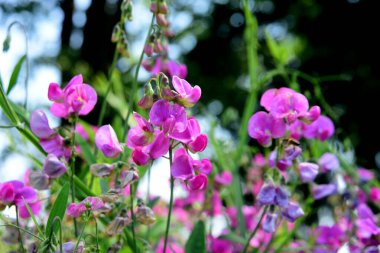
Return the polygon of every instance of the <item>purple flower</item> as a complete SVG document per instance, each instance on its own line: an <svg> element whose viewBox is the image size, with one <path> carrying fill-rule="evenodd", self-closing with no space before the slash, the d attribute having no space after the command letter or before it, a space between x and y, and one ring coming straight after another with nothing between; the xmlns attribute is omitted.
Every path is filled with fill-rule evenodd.
<svg viewBox="0 0 380 253"><path fill-rule="evenodd" d="M51 178L57 178L64 174L67 170L65 163L59 160L58 157L53 154L49 154L46 158L43 165L43 171Z"/></svg>
<svg viewBox="0 0 380 253"><path fill-rule="evenodd" d="M257 197L257 201L262 205L277 205L281 207L284 207L288 205L289 201L289 194L283 187L279 186L275 186L271 184L265 184L261 189Z"/></svg>
<svg viewBox="0 0 380 253"><path fill-rule="evenodd" d="M152 141L154 136L154 130L152 125L144 118L140 115L134 111L133 115L137 123L137 125L129 130L128 132L127 139L127 143L126 143L129 148L134 148L138 146L142 147L146 145Z"/></svg>
<svg viewBox="0 0 380 253"><path fill-rule="evenodd" d="M80 115L87 115L94 107L97 101L97 95L94 89L89 85L83 83L82 75L77 75L72 78L65 88L61 90L56 83L52 83L49 85L48 96L49 100L54 101L54 102L50 109L53 115L57 117L66 118L72 113Z"/></svg>
<svg viewBox="0 0 380 253"><path fill-rule="evenodd" d="M202 190L206 188L207 184L207 176L201 173L189 179L187 185L188 189L192 190L193 191L198 190Z"/></svg>
<svg viewBox="0 0 380 253"><path fill-rule="evenodd" d="M324 153L320 158L318 162L323 172L335 171L335 170L339 168L340 164L339 165L339 161L335 155L331 153Z"/></svg>
<svg viewBox="0 0 380 253"><path fill-rule="evenodd" d="M184 79L182 79L177 76L173 76L172 81L172 83L174 88L178 93L179 94L178 101L182 104L187 107L191 107L195 105L197 103L201 96L201 89L198 85L193 87Z"/></svg>
<svg viewBox="0 0 380 253"><path fill-rule="evenodd" d="M119 155L122 151L122 149L120 145L115 132L113 128L109 125L104 125L98 129L95 135L95 141L97 148L101 150L103 154L107 157L115 157Z"/></svg>
<svg viewBox="0 0 380 253"><path fill-rule="evenodd" d="M319 106L312 106L308 112L302 117L302 120L306 122L306 123L310 123L313 122L318 119L321 113L321 110Z"/></svg>
<svg viewBox="0 0 380 253"><path fill-rule="evenodd" d="M284 136L286 130L286 126L282 119L275 119L272 115L265 112L256 112L250 119L248 125L248 132L250 136L258 141L261 145L266 146L270 146L272 138L279 138Z"/></svg>
<svg viewBox="0 0 380 253"><path fill-rule="evenodd" d="M286 207L282 209L282 214L284 218L291 222L293 222L300 217L304 215L304 213L302 209L297 203L291 202L286 206Z"/></svg>
<svg viewBox="0 0 380 253"><path fill-rule="evenodd" d="M367 182L373 179L374 177L374 176L373 172L367 169L363 168L358 168L357 170L359 177L362 182Z"/></svg>
<svg viewBox="0 0 380 253"><path fill-rule="evenodd" d="M63 252L61 253L73 253L75 249L76 245L76 242L67 242L63 244L62 243L62 248ZM84 244L81 240L76 251L74 252L76 253L80 253L84 252ZM60 253L59 249L57 249L57 253Z"/></svg>
<svg viewBox="0 0 380 253"><path fill-rule="evenodd" d="M171 133L176 131L181 132L185 131L187 126L187 118L185 108L179 105L175 104L171 104L165 100L157 100L153 105L149 114L150 121L154 126L162 127L165 133Z"/></svg>
<svg viewBox="0 0 380 253"><path fill-rule="evenodd" d="M276 227L276 222L278 218L278 215L274 213L270 213L268 214L267 214L262 225L262 229L266 232L269 233L273 233L275 231Z"/></svg>
<svg viewBox="0 0 380 253"><path fill-rule="evenodd" d="M316 228L315 235L316 241L318 244L331 246L334 247L339 247L341 244L341 240L344 239L344 233L341 228L337 225L333 225L335 226L319 226Z"/></svg>
<svg viewBox="0 0 380 253"><path fill-rule="evenodd" d="M337 186L334 184L322 184L320 185L313 185L312 190L313 195L316 200L323 198L327 196L335 194L337 190Z"/></svg>
<svg viewBox="0 0 380 253"><path fill-rule="evenodd" d="M304 133L304 137L309 139L312 138L318 139L322 141L326 140L334 134L335 128L333 123L331 119L326 116L322 115L318 118L318 119L309 125L305 125Z"/></svg>
<svg viewBox="0 0 380 253"><path fill-rule="evenodd" d="M319 168L317 164L305 162L303 162L298 165L298 167L299 171L301 179L301 180L303 183L310 182L314 180L318 174L318 170Z"/></svg>

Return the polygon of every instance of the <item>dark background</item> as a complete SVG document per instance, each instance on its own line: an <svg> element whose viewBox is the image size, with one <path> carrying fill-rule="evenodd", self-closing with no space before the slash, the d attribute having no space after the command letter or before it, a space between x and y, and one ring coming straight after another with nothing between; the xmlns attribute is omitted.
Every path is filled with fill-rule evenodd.
<svg viewBox="0 0 380 253"><path fill-rule="evenodd" d="M380 57L379 48L379 14L377 1L365 0L295 0L267 1L255 1L255 13L261 27L278 22L287 27L287 31L303 38L306 42L306 48L293 65L306 73L317 76L344 74L350 76L350 81L336 81L322 83L321 87L327 101L340 116L335 123L338 129L337 134L339 138L349 136L356 151L359 165L370 168L376 167L375 156L379 151L380 131L377 123L378 117L380 86L380 73L378 69ZM204 96L202 100L205 104L218 99L225 108L235 108L241 113L243 109L246 92L236 86L237 78L246 71L244 50L242 36L244 23L237 27L232 26L229 21L232 14L242 13L239 2L232 1L222 4L215 3L210 15L194 15L194 20L206 25L207 29L197 35L197 46L181 59L189 68L188 81L201 84ZM62 32L62 49L58 60L64 56L74 62L80 60L85 61L94 73L101 71L106 72L111 62L114 48L109 39L114 25L119 19L119 8L108 9L106 0L93 0L87 12L87 21L83 29L84 37L83 46L78 51L70 48L70 38L73 28L71 20L74 8L73 0L64 0L59 3L65 14ZM261 39L259 48L262 62L270 69L271 61L263 39ZM170 1L170 7L179 10L189 8L183 3L179 4L175 1ZM300 82L302 89L310 88L310 84ZM286 85L278 81L275 86ZM268 8L260 11L263 6Z"/></svg>

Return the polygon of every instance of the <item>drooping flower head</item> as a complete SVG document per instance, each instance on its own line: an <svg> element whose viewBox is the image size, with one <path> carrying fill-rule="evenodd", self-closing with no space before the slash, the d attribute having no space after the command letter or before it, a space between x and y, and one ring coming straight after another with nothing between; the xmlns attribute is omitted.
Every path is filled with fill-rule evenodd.
<svg viewBox="0 0 380 253"><path fill-rule="evenodd" d="M95 135L95 142L98 149L102 151L103 154L107 157L115 157L119 155L122 151L122 149L120 145L115 132L111 125L104 125L98 129Z"/></svg>
<svg viewBox="0 0 380 253"><path fill-rule="evenodd" d="M198 85L193 87L184 79L182 79L177 76L173 76L172 81L174 89L178 92L179 95L178 100L180 103L187 107L191 107L195 105L197 103L201 96L201 89Z"/></svg>

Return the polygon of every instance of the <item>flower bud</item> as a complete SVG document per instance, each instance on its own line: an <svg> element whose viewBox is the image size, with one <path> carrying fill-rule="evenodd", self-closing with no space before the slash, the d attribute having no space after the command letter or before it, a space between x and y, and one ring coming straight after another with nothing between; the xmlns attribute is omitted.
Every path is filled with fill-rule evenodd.
<svg viewBox="0 0 380 253"><path fill-rule="evenodd" d="M160 26L166 27L169 26L169 22L167 20L165 15L163 14L157 14L156 17L157 24Z"/></svg>
<svg viewBox="0 0 380 253"><path fill-rule="evenodd" d="M152 43L147 43L146 45L145 43L144 49L144 53L149 57L151 57L153 54L153 50L154 44Z"/></svg>
<svg viewBox="0 0 380 253"><path fill-rule="evenodd" d="M49 184L49 177L46 173L39 171L31 171L29 175L29 182L32 187L38 190L44 190L48 188Z"/></svg>
<svg viewBox="0 0 380 253"><path fill-rule="evenodd" d="M106 233L111 236L121 234L126 226L132 223L132 220L126 215L124 216L117 216L108 226L106 230Z"/></svg>
<svg viewBox="0 0 380 253"><path fill-rule="evenodd" d="M107 157L115 157L119 155L122 151L121 145L120 145L115 132L113 128L109 125L105 125L101 127L100 127L96 133L95 136L95 141L97 148L101 150L103 154Z"/></svg>
<svg viewBox="0 0 380 253"><path fill-rule="evenodd" d="M113 164L93 164L90 166L90 170L93 175L99 177L106 177L110 175L111 175L115 168L115 165Z"/></svg>
<svg viewBox="0 0 380 253"><path fill-rule="evenodd" d="M123 188L135 182L139 179L139 176L137 170L133 167L132 167L128 170L124 170L120 175L120 186Z"/></svg>
<svg viewBox="0 0 380 253"><path fill-rule="evenodd" d="M293 222L298 218L304 215L304 213L302 209L297 203L292 203L292 202L282 210L282 214L284 218L291 222Z"/></svg>
<svg viewBox="0 0 380 253"><path fill-rule="evenodd" d="M51 178L57 178L64 174L67 170L67 169L64 162L60 161L54 154L49 154L46 158L43 167L43 171Z"/></svg>
<svg viewBox="0 0 380 253"><path fill-rule="evenodd" d="M112 35L111 38L111 42L115 43L119 41L120 39L121 30L122 28L121 29L120 24L116 24L113 29Z"/></svg>
<svg viewBox="0 0 380 253"><path fill-rule="evenodd" d="M285 146L284 153L284 158L288 160L292 161L300 155L302 151L301 147L300 147L296 145L291 144L286 147Z"/></svg>
<svg viewBox="0 0 380 253"><path fill-rule="evenodd" d="M274 213L271 213L267 214L262 225L262 229L266 232L269 233L273 233L275 231L277 218L278 218L278 215Z"/></svg>
<svg viewBox="0 0 380 253"><path fill-rule="evenodd" d="M141 223L145 225L150 225L154 223L155 223L156 219L154 214L151 208L147 207L141 200L138 204L138 207L136 213L136 219Z"/></svg>
<svg viewBox="0 0 380 253"><path fill-rule="evenodd" d="M158 12L162 14L168 14L169 10L166 2L164 1L160 2L159 1L158 8Z"/></svg>
<svg viewBox="0 0 380 253"><path fill-rule="evenodd" d="M103 202L107 203L113 203L117 201L119 199L120 195L120 191L117 189L111 189L106 193L99 196L99 197Z"/></svg>

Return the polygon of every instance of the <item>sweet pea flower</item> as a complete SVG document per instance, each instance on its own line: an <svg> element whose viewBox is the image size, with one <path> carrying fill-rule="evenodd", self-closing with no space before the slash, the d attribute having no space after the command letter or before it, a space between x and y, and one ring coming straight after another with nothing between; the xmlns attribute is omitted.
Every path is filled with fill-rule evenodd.
<svg viewBox="0 0 380 253"><path fill-rule="evenodd" d="M310 182L314 180L318 174L318 170L319 168L317 164L307 162L303 162L298 165L298 167L299 171L301 180L303 183Z"/></svg>
<svg viewBox="0 0 380 253"><path fill-rule="evenodd" d="M265 112L256 112L250 119L248 125L248 132L250 136L258 141L261 145L266 146L270 146L271 144L272 138L280 138L284 136L286 130L286 126L282 119L275 119L272 115Z"/></svg>
<svg viewBox="0 0 380 253"><path fill-rule="evenodd" d="M73 253L75 249L76 245L76 242L67 242L62 244L62 248L63 252L60 252L60 251L58 248L56 252L59 253ZM84 242L82 241L80 241L78 245L78 247L75 253L83 253L85 249L84 246Z"/></svg>
<svg viewBox="0 0 380 253"><path fill-rule="evenodd" d="M29 186L25 186L23 182L16 180L0 183L0 206L5 205L11 206L16 205L19 211L19 216L22 218L26 218L31 217L25 204L26 203L28 204L33 214L36 215L40 212L41 208L41 203L38 199L37 193L34 188Z"/></svg>
<svg viewBox="0 0 380 253"><path fill-rule="evenodd" d="M363 204L358 205L357 210L356 208L358 219L357 217L356 224L357 228L356 233L359 238L364 239L368 239L373 235L379 235L380 233L380 227L377 226L378 222L376 217L373 213L372 211L366 204L362 203Z"/></svg>
<svg viewBox="0 0 380 253"><path fill-rule="evenodd" d="M281 92L273 99L271 107L269 111L276 119L284 119L288 124L294 123L297 118L307 114L307 112L309 105L307 98L303 95L299 93L293 92Z"/></svg>
<svg viewBox="0 0 380 253"><path fill-rule="evenodd" d="M373 202L378 203L380 203L380 188L376 187L372 187L370 191L370 198Z"/></svg>
<svg viewBox="0 0 380 253"><path fill-rule="evenodd" d="M187 127L184 131L180 132L177 130L173 131L170 135L171 138L179 141L187 145L188 148L193 152L203 152L206 147L208 142L208 138L205 134L201 134L201 131L199 123L195 118L191 117L187 119Z"/></svg>
<svg viewBox="0 0 380 253"><path fill-rule="evenodd" d="M274 213L270 213L266 215L262 225L262 229L266 232L268 233L272 233L275 232L277 219L278 219L278 215Z"/></svg>
<svg viewBox="0 0 380 253"><path fill-rule="evenodd" d="M65 144L63 137L57 134L54 130L50 128L48 120L45 113L41 110L36 110L31 114L30 119L30 127L33 133L40 139L39 143L46 153L50 154L54 154L58 157L65 157L67 161L70 156L71 152L71 148Z"/></svg>
<svg viewBox="0 0 380 253"><path fill-rule="evenodd" d="M313 138L318 139L322 141L324 141L330 137L334 134L335 128L333 123L331 119L326 116L322 115L318 118L318 119L309 125L305 125L304 134L303 132L304 137L308 139Z"/></svg>
<svg viewBox="0 0 380 253"><path fill-rule="evenodd" d="M284 207L288 205L289 201L289 194L283 187L279 186L275 186L272 184L265 184L261 189L257 197L257 201L262 205L277 205L281 207Z"/></svg>
<svg viewBox="0 0 380 253"><path fill-rule="evenodd" d="M318 163L324 173L325 172L334 171L338 169L340 165L338 158L333 154L331 153L326 153L322 155L319 160Z"/></svg>
<svg viewBox="0 0 380 253"><path fill-rule="evenodd" d="M101 150L103 154L107 157L115 157L119 155L122 151L122 149L120 145L115 132L113 128L109 125L104 125L98 129L95 135L95 141L97 148Z"/></svg>
<svg viewBox="0 0 380 253"><path fill-rule="evenodd" d="M287 220L291 222L293 222L300 217L301 217L304 215L304 211L302 209L297 203L291 202L286 206L286 207L282 209L282 216Z"/></svg>
<svg viewBox="0 0 380 253"><path fill-rule="evenodd" d="M97 101L97 95L94 89L89 85L83 83L83 79L82 75L78 75L73 77L64 89L60 89L59 85L55 83L51 83L49 86L48 95L49 100L54 101L54 102L50 109L53 115L57 117L64 118L68 118L70 114L86 115L91 112L95 105Z"/></svg>
<svg viewBox="0 0 380 253"><path fill-rule="evenodd" d="M222 173L220 173L216 174L214 178L215 182L215 184L220 185L224 185L226 186L231 184L233 180L233 176L231 172L229 171L222 171Z"/></svg>
<svg viewBox="0 0 380 253"><path fill-rule="evenodd" d="M163 99L156 101L153 105L149 114L150 122L154 125L162 128L165 133L182 132L186 130L187 124L187 118L185 108L181 106L176 104L172 104L169 102Z"/></svg>
<svg viewBox="0 0 380 253"><path fill-rule="evenodd" d="M57 178L64 174L67 170L65 163L59 160L58 157L53 154L49 154L46 158L43 165L43 171L51 178Z"/></svg>
<svg viewBox="0 0 380 253"><path fill-rule="evenodd" d="M292 124L288 125L288 129L291 138L296 140L300 140L303 135L303 132L305 128L305 124L300 120L296 119Z"/></svg>
<svg viewBox="0 0 380 253"><path fill-rule="evenodd" d="M184 79L182 79L177 76L173 76L172 81L173 86L174 88L178 93L178 101L182 104L187 107L191 107L195 105L197 103L201 96L201 89L198 85L193 87Z"/></svg>
<svg viewBox="0 0 380 253"><path fill-rule="evenodd" d="M313 195L316 200L335 194L337 190L337 186L334 184L322 184L320 185L313 185L312 190Z"/></svg>
<svg viewBox="0 0 380 253"><path fill-rule="evenodd" d="M260 105L264 107L267 111L270 111L273 103L276 97L280 94L292 93L296 93L295 91L289 88L285 87L282 87L278 89L269 89L264 92L262 96L260 101Z"/></svg>
<svg viewBox="0 0 380 253"><path fill-rule="evenodd" d="M82 201L77 204L73 203L72 203L67 207L66 214L69 216L74 217L78 217L82 215L85 211L92 211L100 209L105 205L101 199L97 197L93 197L89 196L90 197L87 197Z"/></svg>
<svg viewBox="0 0 380 253"><path fill-rule="evenodd" d="M357 169L358 175L359 177L362 182L367 182L373 179L374 177L374 176L373 172L367 169L363 168L359 168Z"/></svg>
<svg viewBox="0 0 380 253"><path fill-rule="evenodd" d="M128 132L127 139L127 143L126 143L128 147L133 149L134 148L140 146L140 147L145 146L150 143L153 139L154 135L154 130L152 124L151 124L144 118L139 114L135 112L134 111L133 115L137 123L137 125L136 126L131 128Z"/></svg>

